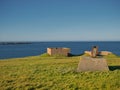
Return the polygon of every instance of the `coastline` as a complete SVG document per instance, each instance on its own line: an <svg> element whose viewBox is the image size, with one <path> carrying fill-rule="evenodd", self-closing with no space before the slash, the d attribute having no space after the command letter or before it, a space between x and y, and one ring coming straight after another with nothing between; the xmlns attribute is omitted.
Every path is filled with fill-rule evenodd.
<svg viewBox="0 0 120 90"><path fill-rule="evenodd" d="M68 42L69 41L65 42L62 42L63 41L59 42L30 42L30 45L28 41L28 44L24 44L25 42L21 44L15 44L11 45L13 44L5 45L0 45L0 57L1 59L12 58L26 57L29 56L39 55L46 52L46 49L49 47L66 47L71 48L71 53L76 55L81 54L85 53L83 52L87 50L87 51L91 51L91 47L94 45L100 46L99 47L99 51L103 51L103 50L112 52L116 54L116 55L120 55L119 49L120 43L120 42L108 42L108 41L103 42L95 41L97 42L92 42L88 41L90 42L82 41L84 42L79 41L75 42L77 41L72 42L74 41L70 42L72 41Z"/></svg>

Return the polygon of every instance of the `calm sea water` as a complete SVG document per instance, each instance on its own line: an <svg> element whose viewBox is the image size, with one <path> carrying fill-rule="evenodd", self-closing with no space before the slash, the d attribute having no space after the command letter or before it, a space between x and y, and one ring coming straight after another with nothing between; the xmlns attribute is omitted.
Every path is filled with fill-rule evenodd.
<svg viewBox="0 0 120 90"><path fill-rule="evenodd" d="M34 42L31 44L24 44L8 45L0 45L0 59L15 58L19 57L23 57L30 56L39 55L46 52L46 48L49 47L66 47L71 48L71 52L72 54L76 54L76 55L84 53L84 51L89 50L91 50L91 47L95 45L97 45L99 47L99 51L103 50L108 51L110 51L118 55L120 55L120 42Z"/></svg>

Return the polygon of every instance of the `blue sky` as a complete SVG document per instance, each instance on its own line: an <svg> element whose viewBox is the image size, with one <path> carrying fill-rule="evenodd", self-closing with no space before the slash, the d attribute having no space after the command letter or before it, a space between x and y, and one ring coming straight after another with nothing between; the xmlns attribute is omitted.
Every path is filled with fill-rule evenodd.
<svg viewBox="0 0 120 90"><path fill-rule="evenodd" d="M0 0L0 41L115 41L120 41L120 0Z"/></svg>

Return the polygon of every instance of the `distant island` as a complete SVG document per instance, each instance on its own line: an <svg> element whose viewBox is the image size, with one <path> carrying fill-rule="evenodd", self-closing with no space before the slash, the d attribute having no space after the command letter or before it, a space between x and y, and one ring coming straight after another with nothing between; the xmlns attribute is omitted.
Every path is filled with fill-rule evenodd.
<svg viewBox="0 0 120 90"><path fill-rule="evenodd" d="M0 45L11 45L24 44L32 44L32 42L0 42Z"/></svg>

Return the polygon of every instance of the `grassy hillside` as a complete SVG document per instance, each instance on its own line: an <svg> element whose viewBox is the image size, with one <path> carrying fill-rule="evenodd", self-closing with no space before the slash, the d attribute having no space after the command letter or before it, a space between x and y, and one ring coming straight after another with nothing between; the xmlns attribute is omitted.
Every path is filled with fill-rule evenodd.
<svg viewBox="0 0 120 90"><path fill-rule="evenodd" d="M51 57L45 54L44 55L38 56L28 57L24 58L20 58L4 60L0 60L0 90L44 90L120 90L120 57L114 55L110 55L105 57L107 60L110 70L111 71L105 72L83 72L77 73L76 70L78 63L80 59L80 56L68 57L63 57L57 56Z"/></svg>

